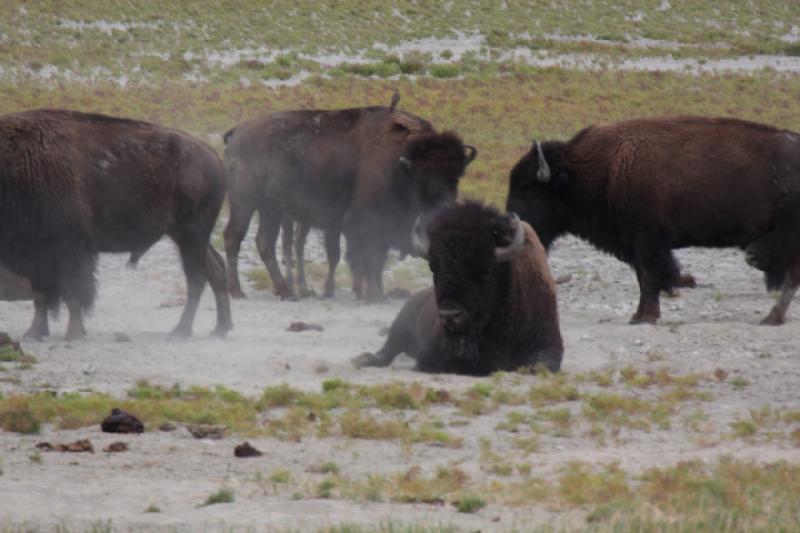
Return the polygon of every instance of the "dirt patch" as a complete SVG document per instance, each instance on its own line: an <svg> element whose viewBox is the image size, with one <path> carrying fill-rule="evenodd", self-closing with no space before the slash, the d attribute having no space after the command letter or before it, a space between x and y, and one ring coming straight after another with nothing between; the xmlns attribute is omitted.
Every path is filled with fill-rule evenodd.
<svg viewBox="0 0 800 533"><path fill-rule="evenodd" d="M559 302L565 349L563 372L571 380L595 375L580 393L598 401L591 412L564 402L581 421L597 415L613 391L652 401L661 375L703 374L698 390L712 399L684 399L666 426L622 425L615 435L606 421L603 439L592 436L590 421L559 433L558 409L525 411L508 404L469 414L468 402L457 408L449 404L455 396L505 393L538 386L540 377L515 374L501 382L449 375L429 376L412 372L413 361L401 356L389 369L356 370L350 363L351 356L381 347L380 331L389 325L404 302L363 306L343 291L336 299L285 302L247 287L248 299L233 302L235 328L226 341L208 336L215 322L213 297L208 290L203 296L191 340L175 342L165 339L180 310L160 305L184 294L184 280L173 245L161 242L143 258L137 271L126 270L124 256L102 256L99 269L99 295L93 315L87 318L88 339L69 343L62 341L64 321L52 323L53 336L43 342L22 344L39 362L13 382L0 382L2 394L37 392L105 392L121 398L139 379L167 386L223 386L257 398L267 386L286 384L297 390L320 391L324 382L386 386L396 381L432 389L430 401L444 404L426 411L364 412L353 422L360 435L373 414L402 433L406 424L447 432L452 441L432 438L386 439L348 438L338 426L328 437L309 433L296 440L258 436L247 441L267 454L242 462L230 453L240 435L196 439L186 431L149 431L137 437L137 445L124 454L81 455L77 463L60 454L43 454L42 465L28 459L37 441L66 442L89 437L100 450L115 442L98 427L67 431L45 426L39 436L0 432L2 520L44 528L60 525L79 528L107 519L120 529L249 527L265 524L303 529L346 522L372 524L388 520L401 523L450 524L467 529L500 531L554 522L568 527L585 524L582 512L554 512L543 506L490 504L472 513L462 513L452 505L372 501L348 496L340 485L325 484L331 479L369 480L379 476L402 476L418 466L423 482L455 464L473 487L516 480L523 465L529 474L551 480L574 460L603 466L613 461L631 474L692 459L711 462L724 455L754 461L798 460L798 447L785 439L736 438L731 425L762 409L799 409L800 357L797 331L800 320L800 301L795 301L784 327L758 326L774 301L765 293L760 274L746 266L738 250L689 250L678 253L684 269L694 274L699 285L663 302L660 325L628 326L638 298L635 276L628 267L574 239L564 239L551 252L551 265L559 284ZM2 303L3 328L19 339L31 318L30 302ZM508 421L521 416L551 416L537 425L557 429L534 435L528 422L512 429ZM198 507L223 486L236 493L232 503ZM284 330L293 321L319 324L324 330L303 336ZM242 271L260 265L249 236L240 260ZM267 423L287 414L285 407L267 410ZM328 423L322 412L315 411L314 427ZM614 376L607 389L601 385L604 375ZM131 342L115 341L122 330ZM162 512L144 512L150 504Z"/></svg>

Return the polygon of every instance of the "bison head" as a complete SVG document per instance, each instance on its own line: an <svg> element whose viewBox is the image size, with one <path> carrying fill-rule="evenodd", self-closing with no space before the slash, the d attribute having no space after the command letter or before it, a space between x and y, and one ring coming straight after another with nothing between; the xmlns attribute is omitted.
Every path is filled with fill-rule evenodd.
<svg viewBox="0 0 800 533"><path fill-rule="evenodd" d="M564 162L564 157L557 143L543 143L535 142L531 150L512 168L506 207L507 211L519 213L520 217L531 225L537 233L545 247L549 248L553 241L568 230L570 219L570 210L566 202L566 197L571 181Z"/></svg>
<svg viewBox="0 0 800 533"><path fill-rule="evenodd" d="M455 134L451 132L427 133L414 136L408 143L403 154L397 162L401 176L396 185L395 198L406 198L407 213L411 217L402 225L401 250L410 252L410 227L416 217L421 214L428 219L440 209L453 203L456 199L459 180L463 175L466 168L477 156L477 151L473 146L467 145Z"/></svg>
<svg viewBox="0 0 800 533"><path fill-rule="evenodd" d="M420 255L427 258L433 277L440 324L444 331L443 357L474 361L478 358L478 342L494 315L494 309L508 298L511 271L509 263L524 247L524 231L516 214L502 215L495 209L476 203L468 202L445 209L426 227L419 223L415 224L413 235L414 245Z"/></svg>
<svg viewBox="0 0 800 533"><path fill-rule="evenodd" d="M398 159L399 164L413 182L420 207L425 211L435 209L443 205L451 203L455 200L458 184L468 164L474 160L478 152L473 146L465 145L457 135L451 132L443 133L429 133L417 136L408 143L405 155Z"/></svg>

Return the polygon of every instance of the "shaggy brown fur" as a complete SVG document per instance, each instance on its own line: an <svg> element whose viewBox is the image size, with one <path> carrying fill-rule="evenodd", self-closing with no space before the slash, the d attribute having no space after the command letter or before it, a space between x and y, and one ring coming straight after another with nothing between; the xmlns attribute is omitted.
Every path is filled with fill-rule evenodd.
<svg viewBox="0 0 800 533"><path fill-rule="evenodd" d="M253 213L257 210L260 218L259 233L256 238L259 251L278 294L285 299L295 297L290 261L284 261L288 272L285 280L275 259L275 243L283 218L298 222L300 229L295 246L299 256L309 227L325 229L329 271L324 294L331 297L335 291L334 273L340 258L339 236L344 231L348 241L348 255L357 294L369 300L383 300L382 272L388 249L393 246L407 252L411 225L418 214L455 198L458 181L471 159L465 153L465 146L454 134L437 134L430 123L414 115L387 107L368 107L339 110L288 111L245 122L226 134L225 166L227 173L231 217L225 231L226 252L229 268L229 285L234 296L243 297L238 276L238 252Z"/></svg>
<svg viewBox="0 0 800 533"><path fill-rule="evenodd" d="M210 280L217 302L217 334L222 335L232 327L223 260L209 244L209 237L224 198L224 177L220 159L210 147L185 133L138 121L62 110L38 110L0 116L0 259L13 272L29 279L35 295L35 318L26 335L38 339L49 332L46 310L64 301L69 309L68 340L85 334L81 313L92 305L95 295L94 273L98 252L144 251L166 233L177 243L188 283L187 305L172 335L182 337L190 335L193 320L205 282Z"/></svg>
<svg viewBox="0 0 800 533"><path fill-rule="evenodd" d="M33 300L33 293L30 284L28 280L16 275L1 265L0 266L0 301L8 301L29 300Z"/></svg>
<svg viewBox="0 0 800 533"><path fill-rule="evenodd" d="M782 288L782 295L764 322L770 324L782 324L788 304L800 282L800 134L763 125L734 119L694 117L663 117L627 121L587 128L567 142L542 142L542 150L552 177L544 182L537 177L540 166L536 146L518 162L511 173L507 209L516 211L536 229L546 247L563 233L573 233L634 267L640 287L640 302L631 322L654 322L660 317L659 291L669 291L680 283L680 271L671 249L692 246L718 247L737 246L748 251L751 264L764 270L770 288Z"/></svg>

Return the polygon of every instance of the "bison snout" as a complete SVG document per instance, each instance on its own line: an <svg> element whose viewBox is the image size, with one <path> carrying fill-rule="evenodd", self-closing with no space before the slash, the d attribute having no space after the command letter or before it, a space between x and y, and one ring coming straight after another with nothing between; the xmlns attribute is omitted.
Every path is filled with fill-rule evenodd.
<svg viewBox="0 0 800 533"><path fill-rule="evenodd" d="M442 323L445 328L452 331L460 331L466 328L467 322L467 313L461 309L453 308L445 308L439 310L439 316Z"/></svg>

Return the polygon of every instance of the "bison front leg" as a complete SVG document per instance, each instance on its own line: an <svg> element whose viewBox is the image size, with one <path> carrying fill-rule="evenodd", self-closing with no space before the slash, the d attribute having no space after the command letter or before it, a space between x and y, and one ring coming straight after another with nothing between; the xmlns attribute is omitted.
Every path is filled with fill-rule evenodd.
<svg viewBox="0 0 800 533"><path fill-rule="evenodd" d="M28 330L24 333L24 337L28 339L41 340L45 336L49 335L49 325L47 313L47 306L46 297L37 291L34 296L34 318Z"/></svg>
<svg viewBox="0 0 800 533"><path fill-rule="evenodd" d="M83 309L81 304L75 301L66 302L69 313L69 318L65 338L66 341L73 341L85 337L87 333L83 321Z"/></svg>
<svg viewBox="0 0 800 533"><path fill-rule="evenodd" d="M244 202L231 197L230 206L230 218L224 230L224 235L225 251L227 263L228 286L230 294L233 298L244 298L245 295L241 288L238 270L238 257L240 250L242 241L246 235L255 207Z"/></svg>

